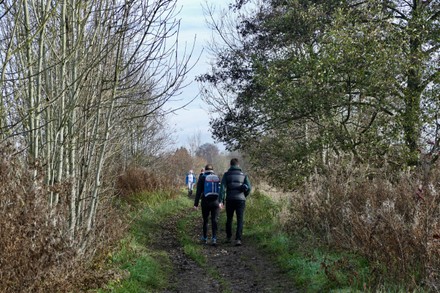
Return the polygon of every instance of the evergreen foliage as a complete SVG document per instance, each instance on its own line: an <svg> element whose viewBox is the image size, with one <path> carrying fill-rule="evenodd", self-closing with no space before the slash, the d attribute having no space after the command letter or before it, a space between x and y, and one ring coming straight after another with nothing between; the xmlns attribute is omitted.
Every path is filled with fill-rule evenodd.
<svg viewBox="0 0 440 293"><path fill-rule="evenodd" d="M212 20L222 42L213 43L212 50L217 62L210 72L199 77L199 81L205 86L204 97L220 115L211 121L214 136L228 145L230 149L238 149L248 153L256 168L280 182L291 182L275 171L281 169L296 177L295 182L301 181L313 171L327 168L330 162L348 156L359 162L367 162L380 167L386 160L397 166L411 166L420 163L419 152L431 153L430 162L436 160L439 139L436 128L438 121L436 114L439 106L439 58L440 46L439 3L435 1L370 0L366 1L321 1L287 0L256 3L241 1L232 6L219 21Z"/></svg>

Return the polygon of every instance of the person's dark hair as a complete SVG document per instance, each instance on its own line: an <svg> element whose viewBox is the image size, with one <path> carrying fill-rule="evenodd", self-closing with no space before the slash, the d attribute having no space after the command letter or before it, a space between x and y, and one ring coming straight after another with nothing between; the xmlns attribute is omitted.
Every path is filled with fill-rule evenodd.
<svg viewBox="0 0 440 293"><path fill-rule="evenodd" d="M212 164L207 164L205 167L205 171L209 170L213 170L213 168Z"/></svg>
<svg viewBox="0 0 440 293"><path fill-rule="evenodd" d="M230 164L231 166L235 166L239 165L239 160L237 158L233 158L232 160L231 158Z"/></svg>

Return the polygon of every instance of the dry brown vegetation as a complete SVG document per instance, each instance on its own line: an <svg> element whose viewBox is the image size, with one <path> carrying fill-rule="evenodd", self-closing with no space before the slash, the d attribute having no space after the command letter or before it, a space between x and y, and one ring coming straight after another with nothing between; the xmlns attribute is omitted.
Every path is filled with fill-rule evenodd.
<svg viewBox="0 0 440 293"><path fill-rule="evenodd" d="M124 227L121 212L114 209L109 199L104 197L100 203L100 208L97 213L96 229L87 235L87 240L79 244L75 241L68 238L68 213L67 200L61 200L56 208L50 207L48 199L49 188L43 184L43 178L33 178L33 168L25 168L23 162L17 157L9 156L10 152L1 152L2 158L0 162L0 207L1 211L0 224L0 292L79 292L84 288L91 288L101 286L117 273L99 269L100 257L105 254L120 237ZM68 198L68 184L64 186L58 186L57 191L63 199Z"/></svg>
<svg viewBox="0 0 440 293"><path fill-rule="evenodd" d="M140 200L144 199L149 200L144 196L147 194L154 194L154 192L159 191L170 198L174 198L179 193L178 190L183 184L181 180L173 182L170 178L174 178L165 172L159 172L140 167L130 167L117 177L116 184L116 191L119 198L130 206L136 209ZM142 192L142 196L138 196L141 194Z"/></svg>
<svg viewBox="0 0 440 293"><path fill-rule="evenodd" d="M1 149L0 174L0 292L81 292L88 289L104 287L110 280L121 278L122 272L108 269L105 264L108 252L112 250L122 237L128 224L127 211L136 208L136 193L169 190L170 197L175 196L184 179L168 174L170 163L165 159L160 161L165 165L157 166L156 170L132 166L116 175L118 166L105 170L104 183L106 192L100 197L94 229L87 233L80 231L84 236L80 239L69 238L69 200L71 188L70 183L66 182L49 187L44 182L44 171L33 172L37 167L28 165L20 155L13 155L14 149ZM49 192L57 192L61 198L58 204L51 207ZM33 174L40 174L36 179ZM171 181L174 177L180 180Z"/></svg>
<svg viewBox="0 0 440 293"><path fill-rule="evenodd" d="M146 169L137 167L133 167L126 170L125 172L118 176L117 181L116 187L120 195L124 197L127 197L133 194L143 191L153 191L155 190L169 188L170 184L169 180L164 177L158 176L154 173Z"/></svg>
<svg viewBox="0 0 440 293"><path fill-rule="evenodd" d="M440 169L438 165L431 168L417 169L390 175L380 170L373 170L367 167L335 167L326 175L315 175L298 191L294 193L291 202L290 220L287 226L297 232L306 229L317 235L321 235L320 239L337 248L342 248L359 253L368 259L371 270L373 288L388 281L403 285L409 290L421 285L436 291L440 289Z"/></svg>
<svg viewBox="0 0 440 293"><path fill-rule="evenodd" d="M63 218L64 213L59 213L58 218L48 219L49 211L41 184L33 182L29 173L18 165L16 160L11 160L4 156L0 166L0 180L1 184L0 193L0 206L1 210L0 225L0 238L1 244L0 255L1 279L0 292L12 292L35 291L43 283L51 283L58 280L52 277L59 271L64 273L68 272L65 265L70 265L63 260L72 258L72 251L65 244L63 236L65 218ZM56 265L59 263L66 263L62 266Z"/></svg>

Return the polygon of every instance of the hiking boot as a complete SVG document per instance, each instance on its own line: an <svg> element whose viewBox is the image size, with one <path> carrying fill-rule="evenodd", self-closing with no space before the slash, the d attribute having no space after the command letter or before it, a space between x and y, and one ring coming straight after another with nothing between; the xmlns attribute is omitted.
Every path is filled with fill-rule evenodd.
<svg viewBox="0 0 440 293"><path fill-rule="evenodd" d="M203 237L202 235L201 239L201 243L203 244L207 244L207 237Z"/></svg>
<svg viewBox="0 0 440 293"><path fill-rule="evenodd" d="M235 245L236 246L241 246L242 244L241 240L236 240Z"/></svg>
<svg viewBox="0 0 440 293"><path fill-rule="evenodd" d="M231 237L227 237L229 238L226 238L225 243L231 243Z"/></svg>
<svg viewBox="0 0 440 293"><path fill-rule="evenodd" d="M212 238L211 243L212 246L216 246L217 245L217 241L216 238Z"/></svg>

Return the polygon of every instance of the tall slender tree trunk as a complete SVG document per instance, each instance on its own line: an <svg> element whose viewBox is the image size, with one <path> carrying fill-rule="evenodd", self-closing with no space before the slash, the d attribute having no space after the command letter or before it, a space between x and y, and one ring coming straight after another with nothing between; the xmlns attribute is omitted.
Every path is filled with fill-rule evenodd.
<svg viewBox="0 0 440 293"><path fill-rule="evenodd" d="M87 232L91 230L93 227L96 215L96 213L99 201L99 193L101 185L101 176L103 169L105 158L106 150L109 138L110 130L112 124L113 114L116 97L118 93L117 91L119 84L121 65L122 51L125 41L125 33L122 33L122 37L118 40L118 44L115 59L115 64L114 75L111 95L109 108L106 113L106 117L103 135L104 136L99 153L99 158L97 164L97 168L96 172L94 188L92 194L92 200L88 217L87 224ZM123 21L124 25L127 18L128 11L127 7L124 15L125 19Z"/></svg>
<svg viewBox="0 0 440 293"><path fill-rule="evenodd" d="M411 18L409 21L407 30L411 32L409 42L409 54L410 66L407 73L407 84L404 101L405 101L405 110L403 116L403 125L405 141L409 151L408 161L408 165L416 165L419 160L419 142L421 130L421 107L420 109L421 95L423 90L421 86L422 82L422 72L420 59L422 52L422 45L419 34L417 23L419 20L422 7L421 1L415 0L413 2L413 9Z"/></svg>
<svg viewBox="0 0 440 293"><path fill-rule="evenodd" d="M32 51L32 39L31 24L29 12L28 1L24 1L23 3L25 31L26 45L26 59L27 77L26 75L27 83L27 93L28 115L27 129L28 133L29 153L29 160L31 164L35 163L38 157L38 138L36 125L37 115L37 102L38 100L35 94L34 87L34 74L33 67L34 59Z"/></svg>

